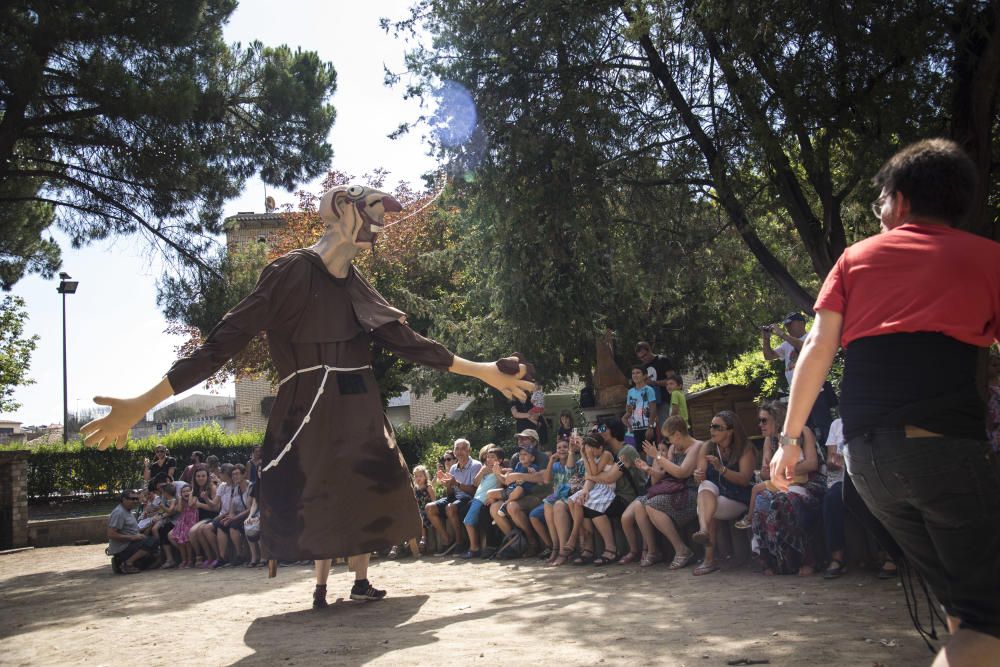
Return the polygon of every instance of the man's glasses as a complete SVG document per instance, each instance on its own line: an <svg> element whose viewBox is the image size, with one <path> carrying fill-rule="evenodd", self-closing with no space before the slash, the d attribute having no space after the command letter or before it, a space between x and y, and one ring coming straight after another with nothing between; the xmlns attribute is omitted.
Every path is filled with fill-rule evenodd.
<svg viewBox="0 0 1000 667"><path fill-rule="evenodd" d="M720 431L729 430L729 428L724 425L720 424L713 423L711 424L710 425L710 430L715 431Z"/></svg>
<svg viewBox="0 0 1000 667"><path fill-rule="evenodd" d="M450 461L455 460L454 457L448 456L442 458L445 461Z"/></svg>
<svg viewBox="0 0 1000 667"><path fill-rule="evenodd" d="M881 219L881 210L886 198L890 195L886 194L881 196L875 200L871 204L871 209L876 218Z"/></svg>
<svg viewBox="0 0 1000 667"><path fill-rule="evenodd" d="M140 499L137 497L125 497L124 500L129 501L137 501Z"/></svg>
<svg viewBox="0 0 1000 667"><path fill-rule="evenodd" d="M758 421L759 424L766 424L770 422L769 418L763 417L765 418L759 418Z"/></svg>

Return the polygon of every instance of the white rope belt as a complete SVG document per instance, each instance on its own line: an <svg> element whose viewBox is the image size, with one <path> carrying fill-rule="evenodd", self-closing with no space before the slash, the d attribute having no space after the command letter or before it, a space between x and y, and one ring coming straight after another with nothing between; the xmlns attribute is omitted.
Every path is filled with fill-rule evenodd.
<svg viewBox="0 0 1000 667"><path fill-rule="evenodd" d="M293 443L306 424L310 422L311 414L324 391L326 382L331 372L353 372L370 369L370 365L352 368L335 367L322 364L297 370L290 374L279 382L279 387L297 375L323 369L324 375L308 411L299 427L277 457L264 467L261 472L265 472L277 466L281 460L291 449Z"/></svg>

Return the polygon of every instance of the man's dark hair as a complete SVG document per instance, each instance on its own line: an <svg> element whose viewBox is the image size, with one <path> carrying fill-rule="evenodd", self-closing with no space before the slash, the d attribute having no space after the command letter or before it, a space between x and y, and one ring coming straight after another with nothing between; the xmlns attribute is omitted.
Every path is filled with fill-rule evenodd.
<svg viewBox="0 0 1000 667"><path fill-rule="evenodd" d="M648 342L642 341L636 343L635 348L635 352L638 352L642 350L652 351L651 346Z"/></svg>
<svg viewBox="0 0 1000 667"><path fill-rule="evenodd" d="M626 428L619 418L605 422L605 423L609 432L615 440L622 441L624 440L626 433Z"/></svg>
<svg viewBox="0 0 1000 667"><path fill-rule="evenodd" d="M683 379L680 375L673 373L668 373L664 379L669 380L676 382L679 387L683 387Z"/></svg>
<svg viewBox="0 0 1000 667"><path fill-rule="evenodd" d="M135 490L129 489L123 489L120 494L120 501L124 501L128 498L132 498L136 497L137 493Z"/></svg>
<svg viewBox="0 0 1000 667"><path fill-rule="evenodd" d="M200 463L204 462L204 454L200 451L195 451L191 453L191 457L192 463Z"/></svg>
<svg viewBox="0 0 1000 667"><path fill-rule="evenodd" d="M647 371L646 367L640 364L636 364L631 366L631 370L639 370L644 376L647 375Z"/></svg>
<svg viewBox="0 0 1000 667"><path fill-rule="evenodd" d="M917 217L924 217L944 221L953 226L962 222L970 212L977 181L975 165L963 149L955 142L947 139L936 138L921 141L905 147L888 160L873 178L873 184L891 194L900 192L909 200L912 214Z"/></svg>

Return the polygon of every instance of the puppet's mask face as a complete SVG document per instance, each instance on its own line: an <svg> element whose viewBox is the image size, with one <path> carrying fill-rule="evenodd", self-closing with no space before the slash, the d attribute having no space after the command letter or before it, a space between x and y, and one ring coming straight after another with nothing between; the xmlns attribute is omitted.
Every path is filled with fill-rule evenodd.
<svg viewBox="0 0 1000 667"><path fill-rule="evenodd" d="M320 200L319 213L322 220L345 243L351 243L360 250L373 247L383 226L385 213L402 211L402 207L396 199L386 193L363 186L355 185L344 185L335 187L323 195Z"/></svg>

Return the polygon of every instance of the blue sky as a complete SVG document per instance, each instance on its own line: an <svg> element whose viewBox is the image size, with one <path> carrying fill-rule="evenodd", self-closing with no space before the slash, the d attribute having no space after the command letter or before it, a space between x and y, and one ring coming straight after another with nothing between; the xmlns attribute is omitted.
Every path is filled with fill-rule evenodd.
<svg viewBox="0 0 1000 667"><path fill-rule="evenodd" d="M338 115L329 139L335 151L332 167L357 175L381 166L391 169L390 184L397 180L417 181L422 174L436 167L417 131L393 142L385 136L403 122L415 119L420 112L416 102L403 100L402 87L386 88L383 84L383 64L397 72L402 66L405 45L379 29L379 17L402 18L407 14L408 0L382 0L368 3L290 0L278 4L261 0L242 0L226 30L227 41L246 43L256 39L268 45L284 44L318 52L321 58L335 64L338 84L333 100ZM155 304L156 281L164 269L156 253L139 237L102 242L74 251L57 231L55 235L63 249L63 270L81 282L77 294L67 296L69 413L93 407L93 395L129 396L141 393L157 382L175 358L175 348L181 341L163 333L167 323ZM15 399L23 404L20 410L0 416L33 425L62 422L61 296L55 291L58 281L28 276L15 285L13 293L26 299L28 311L27 333L40 336L29 374L36 384L16 390ZM228 203L226 215L242 211L263 211L265 189L261 181L249 181L241 197ZM267 189L279 204L296 202L293 194ZM317 189L315 184L300 184L306 189ZM205 391L198 386L188 393Z"/></svg>

